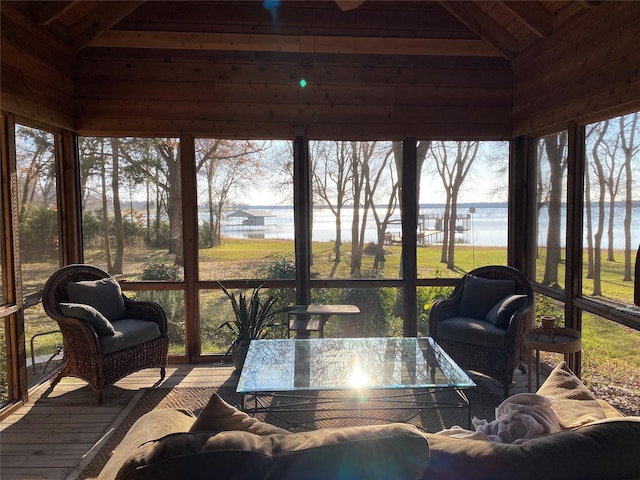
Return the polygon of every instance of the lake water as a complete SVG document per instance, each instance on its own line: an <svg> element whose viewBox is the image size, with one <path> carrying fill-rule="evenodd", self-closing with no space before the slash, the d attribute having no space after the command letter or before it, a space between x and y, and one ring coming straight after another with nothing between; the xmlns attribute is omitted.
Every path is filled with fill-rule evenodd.
<svg viewBox="0 0 640 480"><path fill-rule="evenodd" d="M507 246L507 207L501 204L497 206L475 206L475 213L469 214L469 207L465 206L458 211L469 218L460 220L461 231L457 234L457 242L478 246ZM241 224L242 218L224 218L222 228L222 234L229 237L244 238L281 239L294 240L293 207L269 206L267 207L249 207L245 209L258 209L267 211L276 216L266 219L267 225L263 227L252 227ZM331 211L325 208L316 208L313 214L313 239L317 241L335 241L335 218ZM617 216L614 227L614 249L624 249L624 232L623 227L624 209L620 207L616 211ZM353 208L344 208L342 215L342 242L351 242L351 221ZM631 232L632 236L632 244L637 246L640 241L640 206L636 206L633 212ZM546 209L540 212L538 244L545 246L548 220ZM420 210L420 214L429 215L433 218L443 214L443 207L424 206ZM376 241L375 223L370 217L365 234L365 242ZM387 232L397 239L400 235L400 224L396 223L389 226ZM433 220L425 226L432 229L434 225ZM433 243L438 243L438 236L433 236ZM565 228L565 218L563 214L562 228ZM201 221L206 218L206 214L201 214ZM399 221L399 214L393 219ZM603 247L608 246L604 240ZM234 210L226 213L231 214Z"/></svg>

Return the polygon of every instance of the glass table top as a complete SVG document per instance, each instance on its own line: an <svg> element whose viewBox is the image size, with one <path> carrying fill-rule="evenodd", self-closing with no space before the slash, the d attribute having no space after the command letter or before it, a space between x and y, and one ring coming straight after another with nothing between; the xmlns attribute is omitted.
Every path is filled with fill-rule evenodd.
<svg viewBox="0 0 640 480"><path fill-rule="evenodd" d="M420 338L411 337L407 338L327 338L252 340L237 387L237 393L255 393L259 392L344 390L354 388L383 388L387 389L402 388L454 388L461 389L474 387L475 383L430 337Z"/></svg>

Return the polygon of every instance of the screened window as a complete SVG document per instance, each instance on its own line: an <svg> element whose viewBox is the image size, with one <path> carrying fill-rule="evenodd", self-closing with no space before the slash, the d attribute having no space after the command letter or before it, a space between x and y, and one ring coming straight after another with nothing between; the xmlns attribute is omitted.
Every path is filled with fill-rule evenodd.
<svg viewBox="0 0 640 480"><path fill-rule="evenodd" d="M639 112L587 125L586 130L586 149L584 242L583 295L611 305L624 308L633 302L633 272L636 252L640 243L640 191L638 184L640 177L640 129Z"/></svg>
<svg viewBox="0 0 640 480"><path fill-rule="evenodd" d="M564 283L566 252L567 153L567 130L539 138L536 146L537 174L537 219L536 280L546 286L563 289Z"/></svg>
<svg viewBox="0 0 640 480"><path fill-rule="evenodd" d="M434 141L418 142L419 207L418 220L418 278L459 277L461 273L483 265L494 264L505 265L507 261L508 173L509 146L507 142L454 141Z"/></svg>

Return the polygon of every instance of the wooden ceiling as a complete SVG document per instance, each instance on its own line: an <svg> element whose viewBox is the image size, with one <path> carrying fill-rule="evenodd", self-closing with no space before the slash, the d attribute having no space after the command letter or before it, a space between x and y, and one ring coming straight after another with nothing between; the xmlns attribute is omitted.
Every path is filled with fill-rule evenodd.
<svg viewBox="0 0 640 480"><path fill-rule="evenodd" d="M123 1L44 1L10 2L38 24L48 29L77 51L92 47L196 50L321 53L503 57L511 60L544 38L565 27L601 3L589 1L406 1L354 0L290 1L286 0L193 2Z"/></svg>
<svg viewBox="0 0 640 480"><path fill-rule="evenodd" d="M317 139L404 138L408 137L501 139L560 128L572 121L584 122L638 109L640 94L639 62L640 2L558 1L301 0L227 1L2 1L1 108L17 115L85 135L175 135L184 132L240 138L290 138L297 134Z"/></svg>

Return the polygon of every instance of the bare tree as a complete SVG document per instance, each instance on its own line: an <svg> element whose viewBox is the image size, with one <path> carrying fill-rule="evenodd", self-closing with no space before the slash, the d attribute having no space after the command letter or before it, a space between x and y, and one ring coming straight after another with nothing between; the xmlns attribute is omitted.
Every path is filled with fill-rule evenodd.
<svg viewBox="0 0 640 480"><path fill-rule="evenodd" d="M554 285L558 283L558 270L561 260L561 241L562 235L560 229L562 216L561 212L563 193L563 182L566 165L567 132L564 131L544 137L543 140L550 173L548 180L548 222L546 246L547 251L544 274L542 283L546 285Z"/></svg>
<svg viewBox="0 0 640 480"><path fill-rule="evenodd" d="M119 185L120 177L120 170L119 166L120 160L120 143L118 138L112 137L110 140L112 159L112 167L111 186L113 197L114 227L115 247L115 254L113 260L113 264L108 264L108 272L113 275L123 273L124 239L124 230L121 205L120 204L120 189Z"/></svg>
<svg viewBox="0 0 640 480"><path fill-rule="evenodd" d="M331 211L335 219L335 226L334 263L341 262L342 228L341 216L343 209L351 197L349 189L352 179L352 167L350 163L353 157L349 153L349 143L337 141L330 145L326 142L316 142L318 147L314 153L312 171L314 192Z"/></svg>
<svg viewBox="0 0 640 480"><path fill-rule="evenodd" d="M468 174L476 157L479 146L479 141L463 141L447 142L432 142L430 150L435 161L436 169L442 180L445 191L445 204L443 241L441 262L447 264L447 268L453 270L455 266L455 260L454 256L458 198L462 185Z"/></svg>
<svg viewBox="0 0 640 480"><path fill-rule="evenodd" d="M593 132L596 136L592 149L593 160L592 164L597 182L598 192L599 193L597 202L598 208L597 228L594 234L594 245L593 284L593 296L602 296L601 281L601 250L602 238L604 230L605 210L605 195L606 189L602 155L606 155L603 150L606 150L605 138L609 125L609 120L601 122ZM590 216L593 213L589 212Z"/></svg>
<svg viewBox="0 0 640 480"><path fill-rule="evenodd" d="M17 142L19 147L29 146L17 152L17 157L20 192L20 201L18 214L19 224L24 221L29 206L33 204L36 199L45 207L50 205L52 195L55 195L55 182L54 159L53 154L54 150L53 139L50 133L37 129L26 127L18 127L18 135L24 137L24 141Z"/></svg>
<svg viewBox="0 0 640 480"><path fill-rule="evenodd" d="M354 206L351 229L352 234L351 255L351 264L350 273L357 276L361 270L364 245L364 237L370 205L370 200L367 195L366 190L366 180L369 175L369 162L375 150L376 142L349 142L351 160L352 196Z"/></svg>
<svg viewBox="0 0 640 480"><path fill-rule="evenodd" d="M224 209L228 204L234 192L238 192L249 182L259 182L261 171L261 165L255 155L262 153L268 148L268 144L263 142L223 140L217 139L197 139L196 144L196 171L204 174L206 180L207 200L211 246L219 245L221 238L221 222Z"/></svg>
<svg viewBox="0 0 640 480"><path fill-rule="evenodd" d="M621 147L624 154L625 190L625 216L623 221L624 227L625 244L624 255L624 281L632 281L632 265L631 258L633 247L631 244L631 225L633 210L633 183L632 162L634 157L638 152L639 145L635 145L636 137L638 130L638 111L630 115L619 117L619 123L621 142Z"/></svg>
<svg viewBox="0 0 640 480"><path fill-rule="evenodd" d="M376 224L377 239L373 269L378 270L382 268L385 262L384 249L384 242L386 230L398 204L397 200L399 187L395 170L395 165L393 161L393 147L391 147L381 154L381 162L376 167L374 172L369 167L369 174L365 180L365 187L366 193L372 214ZM387 189L379 200L386 201L384 210L379 210L376 204L377 194L381 188L383 182L387 185Z"/></svg>

